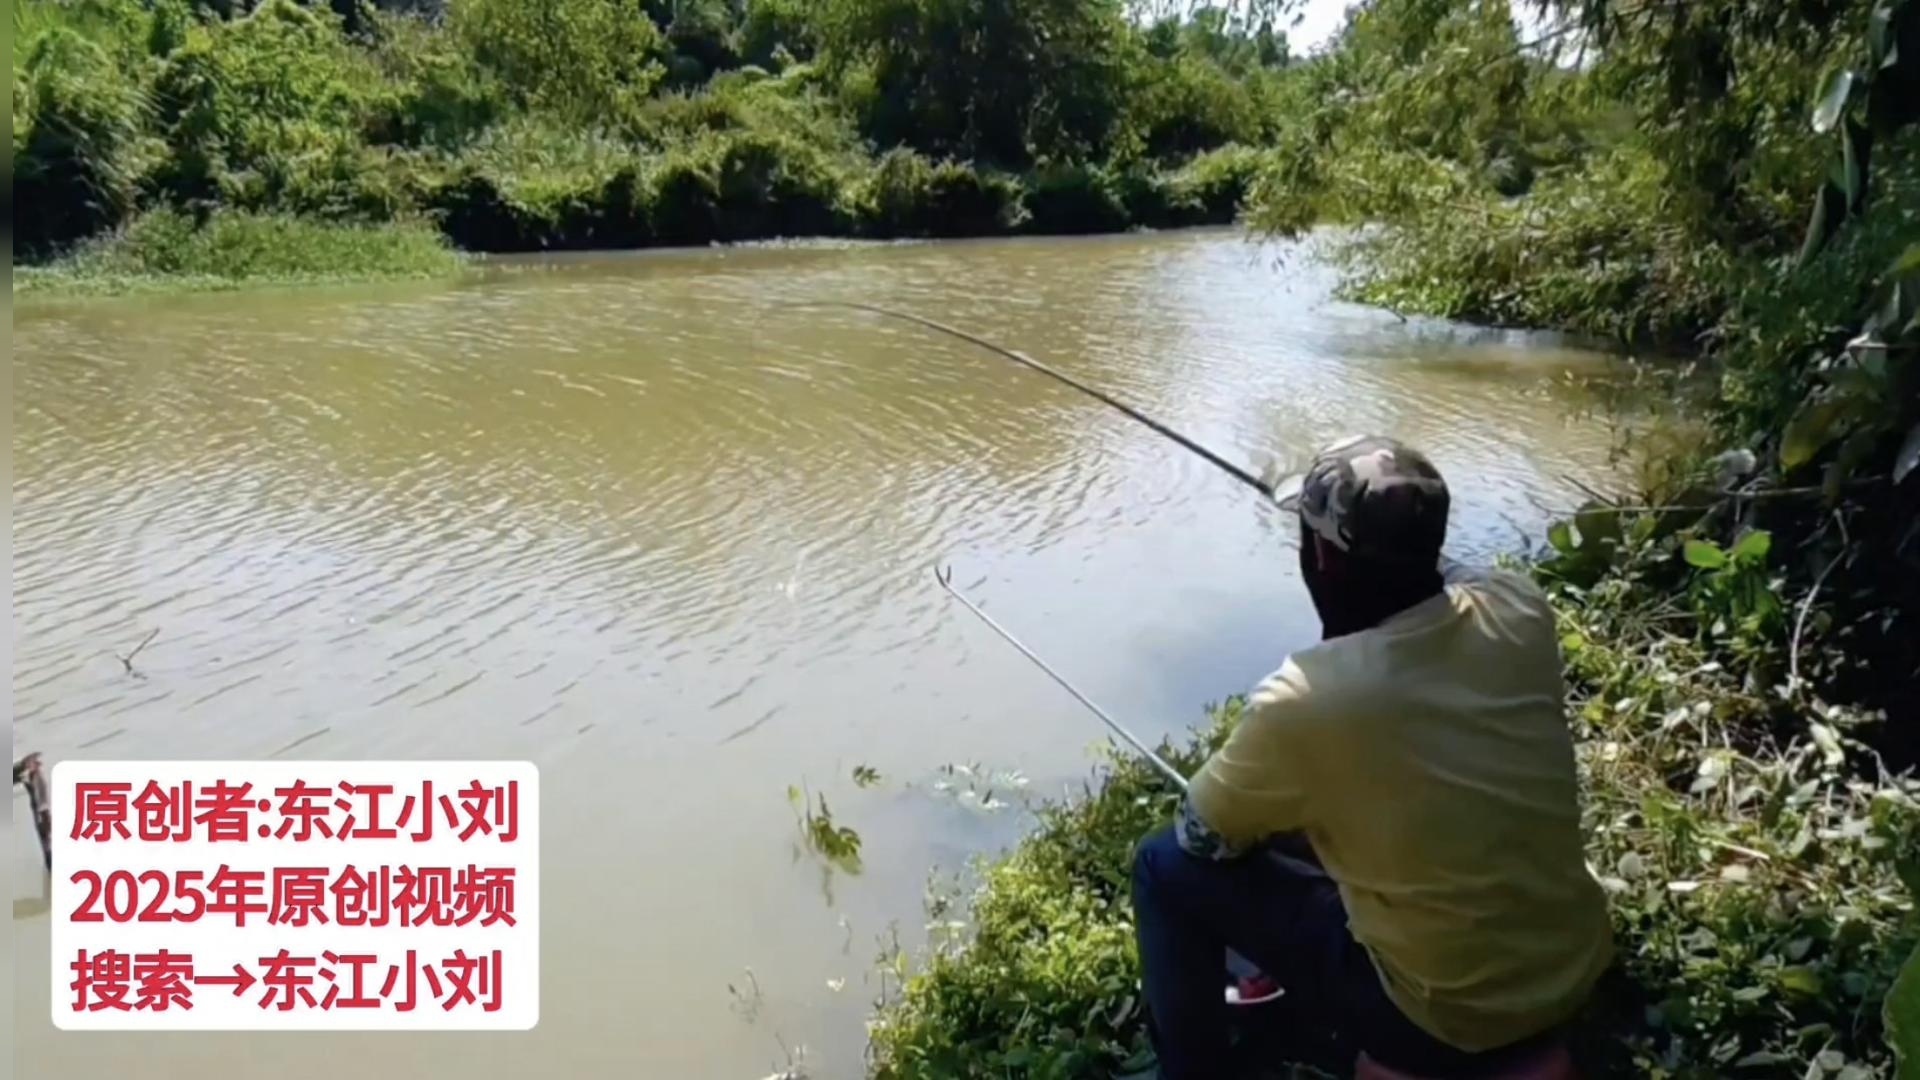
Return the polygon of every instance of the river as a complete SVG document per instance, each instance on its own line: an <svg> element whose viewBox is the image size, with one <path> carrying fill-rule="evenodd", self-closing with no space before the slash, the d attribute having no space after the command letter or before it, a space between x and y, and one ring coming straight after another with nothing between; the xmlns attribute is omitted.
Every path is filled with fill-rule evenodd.
<svg viewBox="0 0 1920 1080"><path fill-rule="evenodd" d="M1566 373L1601 370L1604 359L1541 337L1412 320L1330 299L1331 275L1299 247L1258 247L1231 231L1092 238L655 252L492 264L461 282L24 305L13 324L15 749L60 758L527 758L542 775L542 1003L534 1032L496 1035L68 1034L50 1026L47 924L29 830L14 829L16 1064L22 1077L336 1076L342 1064L376 1077L762 1077L801 1046L814 1077L858 1076L879 939L921 943L926 876L1013 840L1023 801L1085 778L1098 723L937 590L935 563L1116 714L1150 734L1177 731L1317 632L1295 566L1293 523L1202 462L1087 398L973 347L853 311L779 306L788 301L855 300L905 308L995 337L1135 402L1238 462L1286 467L1348 431L1388 431L1426 449L1453 484L1455 554L1482 558L1517 547L1606 464L1607 432L1579 419ZM801 849L787 787L804 783L864 838L862 874L831 871ZM863 763L882 777L863 789L849 775ZM156 630L128 671L118 658Z"/></svg>

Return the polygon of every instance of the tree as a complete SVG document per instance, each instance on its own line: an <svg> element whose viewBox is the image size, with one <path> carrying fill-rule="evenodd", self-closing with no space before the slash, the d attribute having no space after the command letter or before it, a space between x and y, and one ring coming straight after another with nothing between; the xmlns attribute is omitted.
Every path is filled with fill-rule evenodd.
<svg viewBox="0 0 1920 1080"><path fill-rule="evenodd" d="M1131 93L1129 59L1136 46L1117 0L833 0L824 16L822 58L854 87L867 132L884 145L909 145L928 154L982 159L1015 167L1043 159L1077 160L1101 155L1108 149Z"/></svg>
<svg viewBox="0 0 1920 1080"><path fill-rule="evenodd" d="M493 71L526 106L593 123L605 123L644 99L662 76L663 36L637 0L455 0L448 11L451 27L481 65Z"/></svg>

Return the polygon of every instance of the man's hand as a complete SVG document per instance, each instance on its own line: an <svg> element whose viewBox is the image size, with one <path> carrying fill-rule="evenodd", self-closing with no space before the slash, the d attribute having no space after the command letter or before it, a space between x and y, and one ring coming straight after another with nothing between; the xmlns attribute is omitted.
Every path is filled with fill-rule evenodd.
<svg viewBox="0 0 1920 1080"><path fill-rule="evenodd" d="M1203 821L1193 807L1190 797L1182 797L1175 820L1175 834L1181 848L1189 854L1201 858L1218 861L1237 858L1245 854L1247 849L1233 846Z"/></svg>

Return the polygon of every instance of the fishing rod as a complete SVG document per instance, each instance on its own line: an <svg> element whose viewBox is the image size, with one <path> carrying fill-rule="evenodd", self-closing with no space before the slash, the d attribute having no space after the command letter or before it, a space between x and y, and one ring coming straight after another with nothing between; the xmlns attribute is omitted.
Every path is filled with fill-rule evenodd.
<svg viewBox="0 0 1920 1080"><path fill-rule="evenodd" d="M1275 485L1232 463L1196 441L1135 408L1025 354L1004 347L972 333L919 315L869 303L846 301L790 302L783 307L834 307L876 314L923 327L970 343L1057 380L1100 401L1205 459L1238 481L1272 500L1277 495ZM1109 728L1184 793L1189 787L1187 779L1147 744L1063 676L953 585L951 568L934 567L934 575L941 588L1100 719ZM1262 849L1262 856L1298 877L1315 878L1327 876L1322 868L1271 847Z"/></svg>
<svg viewBox="0 0 1920 1080"><path fill-rule="evenodd" d="M1184 792L1188 785L1186 778L1132 732L1079 690L953 585L951 569L935 566L934 575L939 584L961 604L1039 668L1106 724L1108 728L1124 740Z"/></svg>
<svg viewBox="0 0 1920 1080"><path fill-rule="evenodd" d="M798 301L779 305L783 307L831 307L861 311L912 324L970 343L1056 380L1103 403L1199 456L1234 479L1271 499L1277 494L1274 484L1227 460L1211 449L1136 408L1028 355L1002 346L968 331L916 314L870 303L849 301Z"/></svg>
<svg viewBox="0 0 1920 1080"><path fill-rule="evenodd" d="M952 584L952 569L935 566L934 576L943 589L1005 641L1055 681L1176 786L1184 794L1189 788L1189 781L1166 760L1048 664ZM1279 867L1292 876L1304 879L1324 879L1327 875L1323 867L1272 846L1264 846L1256 850L1256 855ZM1242 967L1257 971L1254 966L1242 960Z"/></svg>
<svg viewBox="0 0 1920 1080"><path fill-rule="evenodd" d="M1275 486L1158 420L1108 394L1023 353L1002 346L973 333L914 313L865 302L847 301L800 301L779 305L783 307L830 307L864 312L919 326L972 344L1049 377L1098 400L1197 455L1236 480L1271 499L1276 495ZM934 574L939 585L973 614L1099 718L1110 729L1184 792L1188 781L1162 757L1054 669L953 585L951 568L935 567Z"/></svg>

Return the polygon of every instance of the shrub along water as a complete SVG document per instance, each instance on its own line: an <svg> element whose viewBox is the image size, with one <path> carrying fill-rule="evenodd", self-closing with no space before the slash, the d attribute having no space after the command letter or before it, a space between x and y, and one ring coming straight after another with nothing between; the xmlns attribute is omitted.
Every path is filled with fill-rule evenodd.
<svg viewBox="0 0 1920 1080"><path fill-rule="evenodd" d="M489 252L698 243L780 236L945 236L1019 232L1078 232L1231 220L1256 160L1248 144L1267 134L1267 103L1288 62L1284 38L1255 10L1211 10L1149 26L1125 18L1117 0L1007 4L997 0L710 0L706 2L450 0L434 18L352 2L232 5L190 0L24 0L15 6L15 155L22 198L36 210L17 230L18 253L29 264L49 262L145 213L239 211L348 223L433 220L459 248ZM66 260L69 277L100 263Z"/></svg>
<svg viewBox="0 0 1920 1080"><path fill-rule="evenodd" d="M307 218L220 210L201 222L177 211L156 209L110 234L91 237L53 265L17 268L13 286L18 293L86 294L161 289L229 289L251 284L304 284L355 280L440 277L458 271L463 259L430 224L414 220L379 225L318 222Z"/></svg>

